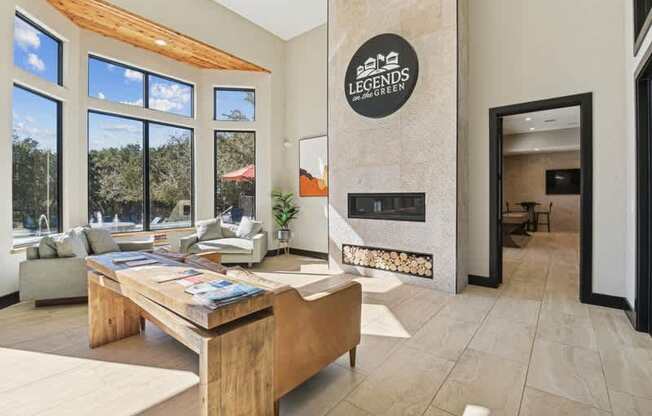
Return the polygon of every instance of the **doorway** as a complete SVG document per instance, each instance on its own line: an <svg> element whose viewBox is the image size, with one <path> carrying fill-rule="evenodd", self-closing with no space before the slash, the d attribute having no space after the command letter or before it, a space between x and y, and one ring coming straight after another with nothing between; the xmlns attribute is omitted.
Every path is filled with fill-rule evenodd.
<svg viewBox="0 0 652 416"><path fill-rule="evenodd" d="M622 298L594 293L592 286L592 176L593 155L592 157L593 123L592 93L581 94L492 108L489 112L490 142L490 196L489 200L490 230L490 277L479 282L476 278L472 283L498 288L503 282L503 217L504 207L503 182L504 118L511 116L574 107L579 107L580 175L579 263L579 298L581 302L623 309ZM530 224L533 219L529 217Z"/></svg>

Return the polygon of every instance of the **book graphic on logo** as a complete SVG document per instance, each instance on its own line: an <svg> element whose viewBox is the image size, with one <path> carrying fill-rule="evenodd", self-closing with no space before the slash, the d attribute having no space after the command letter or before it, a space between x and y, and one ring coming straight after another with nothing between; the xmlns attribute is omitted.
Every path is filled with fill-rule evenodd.
<svg viewBox="0 0 652 416"><path fill-rule="evenodd" d="M399 63L398 65L399 55L397 52L392 51L386 55L381 54L377 54L376 57L370 57L363 63L365 64L357 66L357 79L361 79L396 69L400 68Z"/></svg>

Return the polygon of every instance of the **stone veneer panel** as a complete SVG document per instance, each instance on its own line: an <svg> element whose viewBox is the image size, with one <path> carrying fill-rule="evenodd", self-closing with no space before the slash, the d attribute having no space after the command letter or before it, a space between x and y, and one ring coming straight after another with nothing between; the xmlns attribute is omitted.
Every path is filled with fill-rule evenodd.
<svg viewBox="0 0 652 416"><path fill-rule="evenodd" d="M330 264L332 268L369 276L392 276L418 284L425 284L450 293L456 291L457 256L457 123L458 71L457 0L329 0L329 187L329 240ZM351 57L366 40L381 33L397 33L410 42L417 52L419 63L419 78L412 96L400 110L385 118L373 119L360 116L349 107L344 92L344 76ZM425 223L353 219L347 218L347 194L359 192L426 192L426 219ZM374 270L342 264L342 244L378 247L433 255L433 280L417 278L382 270Z"/></svg>

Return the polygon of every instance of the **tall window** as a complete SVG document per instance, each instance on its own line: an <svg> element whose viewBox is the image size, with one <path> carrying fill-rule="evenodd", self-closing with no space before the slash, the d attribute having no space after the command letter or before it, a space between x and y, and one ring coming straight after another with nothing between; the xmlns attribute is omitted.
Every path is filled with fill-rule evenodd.
<svg viewBox="0 0 652 416"><path fill-rule="evenodd" d="M191 226L193 217L192 196L192 174L193 168L192 140L193 132L189 129L89 111L88 129L89 151L89 221L92 227L106 228L114 232L136 231Z"/></svg>
<svg viewBox="0 0 652 416"><path fill-rule="evenodd" d="M89 81L88 90L89 96L96 98L175 114L187 117L193 117L193 101L194 87L189 84L176 80L94 56L89 56L88 77Z"/></svg>
<svg viewBox="0 0 652 416"><path fill-rule="evenodd" d="M151 229L178 227L188 227L192 225L192 170L192 130L188 129L153 123L149 123L149 165L149 189L150 219Z"/></svg>
<svg viewBox="0 0 652 416"><path fill-rule="evenodd" d="M255 121L255 89L231 88L215 88L214 93L214 119L220 121Z"/></svg>
<svg viewBox="0 0 652 416"><path fill-rule="evenodd" d="M222 216L223 221L230 223L239 223L243 216L255 217L256 175L255 163L256 158L255 151L255 132L247 131L215 131L215 206L216 216Z"/></svg>
<svg viewBox="0 0 652 416"><path fill-rule="evenodd" d="M143 153L144 125L142 121L96 113L89 113L88 126L88 176L89 213L91 226L109 228L113 232L142 230L144 214L144 157Z"/></svg>
<svg viewBox="0 0 652 416"><path fill-rule="evenodd" d="M62 81L61 67L62 57L62 42L43 29L20 14L15 14L14 21L13 57L14 65L24 70L49 81L53 83L61 85Z"/></svg>
<svg viewBox="0 0 652 416"><path fill-rule="evenodd" d="M12 152L13 170L12 180L13 210L13 235L14 245L25 244L43 235L59 232L61 228L60 158L61 154L61 106L60 102L30 91L22 87L14 86L13 91Z"/></svg>

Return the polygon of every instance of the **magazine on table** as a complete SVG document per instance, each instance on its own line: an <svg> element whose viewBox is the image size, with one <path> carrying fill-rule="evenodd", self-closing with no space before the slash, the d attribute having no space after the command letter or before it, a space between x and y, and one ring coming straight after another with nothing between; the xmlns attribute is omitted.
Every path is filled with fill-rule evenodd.
<svg viewBox="0 0 652 416"><path fill-rule="evenodd" d="M223 279L219 279L208 282L206 282L191 286L184 290L193 296L193 300L202 305L211 309L215 309L221 306L235 302L244 298L255 296L263 292L263 289L245 284L241 283L235 283Z"/></svg>

